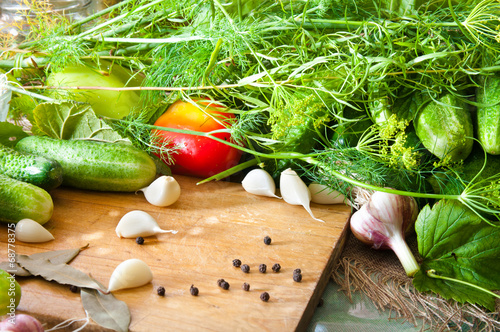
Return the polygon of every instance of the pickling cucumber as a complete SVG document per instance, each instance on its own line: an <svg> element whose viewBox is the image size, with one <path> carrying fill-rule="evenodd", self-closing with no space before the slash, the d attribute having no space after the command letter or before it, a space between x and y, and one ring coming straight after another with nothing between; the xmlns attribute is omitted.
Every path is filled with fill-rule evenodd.
<svg viewBox="0 0 500 332"><path fill-rule="evenodd" d="M27 218L31 219L41 224L43 224L50 220L54 209L53 201L49 193L43 189L32 184L17 180L5 175L0 174L0 221L8 223L16 223L22 219Z"/></svg>
<svg viewBox="0 0 500 332"><path fill-rule="evenodd" d="M100 191L134 192L150 184L156 176L156 165L148 154L130 144L104 142L84 140L66 140L56 139L44 136L29 136L20 140L14 148L18 151L40 155L57 160L63 167L63 185L76 188Z"/></svg>
<svg viewBox="0 0 500 332"><path fill-rule="evenodd" d="M30 183L40 187L46 190L50 190L59 186L62 182L62 175L63 171L61 166L57 161L43 157L19 152L9 147L0 144L0 173L21 181Z"/></svg>
<svg viewBox="0 0 500 332"><path fill-rule="evenodd" d="M500 76L496 75L497 76L487 76L482 79L482 85L477 89L476 100L479 104L477 108L477 137L486 152L493 155L497 155L500 154Z"/></svg>
<svg viewBox="0 0 500 332"><path fill-rule="evenodd" d="M417 135L426 149L436 156L441 159L448 158L452 162L464 160L471 153L473 145L473 126L471 114L467 104L451 94L447 93L442 96L436 101L431 101L420 110L416 117L414 124Z"/></svg>

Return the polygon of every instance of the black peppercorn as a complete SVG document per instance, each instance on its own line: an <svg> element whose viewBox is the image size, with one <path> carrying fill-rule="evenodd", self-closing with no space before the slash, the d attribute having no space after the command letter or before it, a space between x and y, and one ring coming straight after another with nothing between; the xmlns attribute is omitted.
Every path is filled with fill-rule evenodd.
<svg viewBox="0 0 500 332"><path fill-rule="evenodd" d="M241 269L244 273L248 273L250 272L250 268L249 265L245 264L243 264L242 266L241 264Z"/></svg>
<svg viewBox="0 0 500 332"><path fill-rule="evenodd" d="M74 293L77 293L79 291L79 287L74 285L71 285L70 287L70 291Z"/></svg>
<svg viewBox="0 0 500 332"><path fill-rule="evenodd" d="M260 299L265 302L269 301L270 297L269 293L265 292L263 292L262 294L261 292Z"/></svg>
<svg viewBox="0 0 500 332"><path fill-rule="evenodd" d="M249 284L245 282L244 284L243 282L242 288L244 291L248 291L250 290L250 286Z"/></svg>
<svg viewBox="0 0 500 332"><path fill-rule="evenodd" d="M293 273L294 274L301 274L301 270L302 269L298 268L294 270Z"/></svg>
<svg viewBox="0 0 500 332"><path fill-rule="evenodd" d="M281 267L279 263L275 263L272 267L272 271L277 273L278 272L280 271Z"/></svg>
<svg viewBox="0 0 500 332"><path fill-rule="evenodd" d="M191 295L196 296L199 294L199 291L197 287L194 287L194 285L191 285L190 290Z"/></svg>
<svg viewBox="0 0 500 332"><path fill-rule="evenodd" d="M234 267L240 267L241 265L241 260L239 259L234 259L232 263Z"/></svg>
<svg viewBox="0 0 500 332"><path fill-rule="evenodd" d="M139 236L139 237L136 238L136 243L140 245L144 244L144 238Z"/></svg>
<svg viewBox="0 0 500 332"><path fill-rule="evenodd" d="M302 274L300 273L294 273L293 276L293 280L296 282L301 282L302 280Z"/></svg>
<svg viewBox="0 0 500 332"><path fill-rule="evenodd" d="M163 286L159 286L157 289L157 294L160 296L164 296L165 294L165 288Z"/></svg>
<svg viewBox="0 0 500 332"><path fill-rule="evenodd" d="M221 286L224 281L225 283L225 280L223 279L218 279L217 284L219 287L223 287Z"/></svg>
<svg viewBox="0 0 500 332"><path fill-rule="evenodd" d="M264 242L266 245L270 245L271 243L271 238L269 236L265 236L264 238Z"/></svg>
<svg viewBox="0 0 500 332"><path fill-rule="evenodd" d="M222 282L221 283L221 288L225 289L223 290L228 290L230 286L228 282L224 281Z"/></svg>
<svg viewBox="0 0 500 332"><path fill-rule="evenodd" d="M266 264L260 264L259 267L259 272L264 273L266 272L267 268Z"/></svg>

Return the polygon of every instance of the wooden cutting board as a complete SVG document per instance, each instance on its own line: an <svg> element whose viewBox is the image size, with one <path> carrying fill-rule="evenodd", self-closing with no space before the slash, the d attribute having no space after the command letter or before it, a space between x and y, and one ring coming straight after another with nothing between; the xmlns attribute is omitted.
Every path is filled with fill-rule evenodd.
<svg viewBox="0 0 500 332"><path fill-rule="evenodd" d="M292 206L279 199L256 196L245 192L240 184L220 181L196 185L197 179L175 176L182 187L181 198L172 206L160 208L149 204L141 193L111 193L59 188L51 192L55 206L52 220L45 225L55 237L54 241L40 244L14 243L17 254L29 254L51 250L79 248L89 244L70 264L74 267L88 273L106 286L115 267L125 259L138 258L148 263L155 275L152 283L138 288L114 292L115 297L127 304L131 313L130 331L293 331L306 329L330 277L330 272L340 256L351 208L343 205L324 206L312 204L313 213L325 223L313 220L301 206ZM79 319L85 317L79 294L72 293L68 286L46 281L38 277L17 277L23 292L18 311L35 315L47 323L47 329L66 319ZM162 228L177 230L177 234L168 233L146 238L143 245L136 244L135 239L121 239L116 236L115 228L123 214L133 210L143 210L154 216ZM1 225L1 253L7 253L7 226ZM250 266L250 273L245 273L231 264L237 258ZM302 270L303 279L300 283L293 280L292 273L297 267ZM229 282L230 290L224 290L217 285L217 280L222 278ZM199 296L191 296L189 289L192 284L199 288ZM261 292L268 292L271 299L267 302L260 301ZM277 262L282 266L279 273L271 272L271 266ZM164 297L158 296L156 290L161 285L167 290ZM259 264L267 264L267 273L259 273ZM263 240L265 236L270 236L273 242L267 246ZM242 290L243 282L250 284L250 292ZM87 330L96 327L92 322Z"/></svg>

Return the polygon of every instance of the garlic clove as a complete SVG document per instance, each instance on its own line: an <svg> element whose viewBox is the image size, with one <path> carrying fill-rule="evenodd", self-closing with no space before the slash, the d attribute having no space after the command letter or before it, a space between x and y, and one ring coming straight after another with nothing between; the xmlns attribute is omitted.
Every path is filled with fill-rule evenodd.
<svg viewBox="0 0 500 332"><path fill-rule="evenodd" d="M310 207L311 194L307 186L297 174L296 172L289 168L281 173L280 178L280 191L283 198L287 203L294 205L302 205L310 215L315 220L323 222L323 220L319 219L314 216Z"/></svg>
<svg viewBox="0 0 500 332"><path fill-rule="evenodd" d="M274 180L268 172L262 169L253 169L246 175L242 181L242 185L244 190L252 194L263 196L281 198L275 194L276 188Z"/></svg>
<svg viewBox="0 0 500 332"><path fill-rule="evenodd" d="M147 201L151 204L156 206L165 207L171 205L177 201L180 197L181 189L179 183L171 176L160 176L148 186L139 190L143 192Z"/></svg>
<svg viewBox="0 0 500 332"><path fill-rule="evenodd" d="M16 225L15 230L15 234L16 240L23 242L38 243L50 241L55 239L53 235L41 225L37 222L31 219L26 218L19 221Z"/></svg>
<svg viewBox="0 0 500 332"><path fill-rule="evenodd" d="M121 219L116 227L115 231L118 237L125 238L135 238L139 236L146 237L154 235L161 233L171 233L175 234L178 232L174 230L165 230L161 229L155 219L151 215L146 212L138 210L134 210L125 214Z"/></svg>
<svg viewBox="0 0 500 332"><path fill-rule="evenodd" d="M344 203L349 205L349 202L344 195L337 191L331 189L324 185L318 183L312 182L308 187L310 191L311 195L311 202L318 204L323 204L327 205L332 204L339 204Z"/></svg>
<svg viewBox="0 0 500 332"><path fill-rule="evenodd" d="M138 287L142 286L152 281L153 277L152 271L148 265L143 261L139 259L129 259L124 261L117 266L111 275L108 288L108 292L112 292L117 290Z"/></svg>

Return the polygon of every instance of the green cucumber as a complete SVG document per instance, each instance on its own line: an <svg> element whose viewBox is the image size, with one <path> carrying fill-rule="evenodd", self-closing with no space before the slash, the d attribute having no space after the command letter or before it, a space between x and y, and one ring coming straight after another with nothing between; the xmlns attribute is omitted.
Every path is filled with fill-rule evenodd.
<svg viewBox="0 0 500 332"><path fill-rule="evenodd" d="M52 199L49 193L43 189L32 184L17 180L5 175L0 174L0 221L8 223L16 223L22 219L29 218L41 224L43 224L50 220L54 207Z"/></svg>
<svg viewBox="0 0 500 332"><path fill-rule="evenodd" d="M46 190L51 190L61 185L63 171L61 165L55 160L46 158L42 156L38 156L31 154L21 153L9 147L0 144L0 173L21 181L30 183L40 187Z"/></svg>
<svg viewBox="0 0 500 332"><path fill-rule="evenodd" d="M480 104L477 108L477 137L486 152L493 155L497 155L500 154L500 76L488 76L483 78L481 87L478 88L476 94L476 101Z"/></svg>
<svg viewBox="0 0 500 332"><path fill-rule="evenodd" d="M76 188L100 191L134 192L150 184L156 176L156 165L148 154L130 144L104 142L85 140L68 140L56 139L44 136L29 136L20 140L14 148L18 151L40 155L57 160L63 167L63 185Z"/></svg>
<svg viewBox="0 0 500 332"><path fill-rule="evenodd" d="M431 101L420 110L416 117L414 124L417 135L426 149L436 156L441 159L449 158L449 161L454 162L464 160L471 153L473 145L473 126L471 114L467 104L455 96L448 93L442 96L436 101Z"/></svg>

